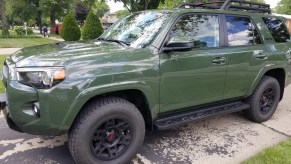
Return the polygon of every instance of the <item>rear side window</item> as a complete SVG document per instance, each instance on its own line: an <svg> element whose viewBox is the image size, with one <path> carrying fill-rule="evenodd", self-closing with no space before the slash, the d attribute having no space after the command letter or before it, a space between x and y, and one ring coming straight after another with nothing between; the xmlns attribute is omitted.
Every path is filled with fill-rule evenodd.
<svg viewBox="0 0 291 164"><path fill-rule="evenodd" d="M265 17L264 16L263 20L267 27L271 33L273 37L276 42L281 43L287 42L290 38L289 32L288 31L283 21L277 18Z"/></svg>
<svg viewBox="0 0 291 164"><path fill-rule="evenodd" d="M244 46L258 44L262 44L262 42L259 34L258 31L253 24L250 18L249 17L233 16L226 16L227 29L228 41L228 45L231 46Z"/></svg>

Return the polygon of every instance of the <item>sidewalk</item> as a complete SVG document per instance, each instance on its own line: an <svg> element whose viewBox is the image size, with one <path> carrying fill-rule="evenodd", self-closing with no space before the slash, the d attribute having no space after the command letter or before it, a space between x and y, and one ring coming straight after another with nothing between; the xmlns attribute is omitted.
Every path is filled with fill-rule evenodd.
<svg viewBox="0 0 291 164"><path fill-rule="evenodd" d="M50 39L58 41L65 41L61 38L59 38L52 36L50 36L49 39ZM41 35L40 32L37 30L33 29L33 31L35 35L43 37L42 33Z"/></svg>
<svg viewBox="0 0 291 164"><path fill-rule="evenodd" d="M3 55L12 54L21 49L22 48L0 48L0 55Z"/></svg>

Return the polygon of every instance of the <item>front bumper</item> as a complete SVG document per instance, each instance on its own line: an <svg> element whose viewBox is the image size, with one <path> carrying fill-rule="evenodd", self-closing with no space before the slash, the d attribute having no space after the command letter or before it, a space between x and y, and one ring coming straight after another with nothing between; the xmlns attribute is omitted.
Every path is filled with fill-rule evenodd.
<svg viewBox="0 0 291 164"><path fill-rule="evenodd" d="M23 131L15 124L15 123L11 118L7 109L7 99L5 94L1 94L0 97L0 113L2 109L4 115L4 119L5 118L7 123L10 128L16 131L21 132Z"/></svg>
<svg viewBox="0 0 291 164"><path fill-rule="evenodd" d="M11 80L11 75L14 71L14 66L10 59L6 60L2 74L2 81L6 89L6 98L0 97L0 107L3 111L6 121L10 128L17 131L31 134L50 135L60 135L65 133L69 130L70 126L64 123L64 119L67 113L71 103L68 103L69 100L67 95L71 93L67 93L63 91L66 89L60 89L56 88L48 90L38 90L32 87L22 84L15 80ZM40 111L38 114L34 113L35 104L37 104Z"/></svg>
<svg viewBox="0 0 291 164"><path fill-rule="evenodd" d="M50 119L51 114L44 108L42 108L41 117L33 112L33 106L35 103L40 101L38 93L35 89L28 86L23 85L15 81L7 82L6 94L8 99L1 98L0 101L3 105L4 108L2 108L5 118L9 127L15 131L27 133L31 134L50 135L57 135L65 133L67 129L63 129L63 128L59 123L58 125Z"/></svg>

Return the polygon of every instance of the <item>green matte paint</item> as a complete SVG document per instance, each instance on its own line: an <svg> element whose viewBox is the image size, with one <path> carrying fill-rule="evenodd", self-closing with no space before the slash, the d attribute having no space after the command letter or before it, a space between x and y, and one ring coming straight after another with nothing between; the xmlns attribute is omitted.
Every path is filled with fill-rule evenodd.
<svg viewBox="0 0 291 164"><path fill-rule="evenodd" d="M2 79L6 85L6 92L8 99L8 112L17 125L26 133L39 134L62 134L67 132L75 119L78 113L89 100L99 95L116 91L137 90L143 93L148 103L153 121L157 118L159 114L198 105L235 98L244 98L251 94L266 72L275 68L280 68L286 71L286 76L290 76L290 63L291 55L288 51L291 47L290 43L278 44L273 40L271 35L261 19L262 14L254 14L243 12L234 12L218 10L203 10L182 9L178 10L172 10L173 14L149 46L141 49L136 49L112 43L100 41L65 42L57 44L37 46L23 49L8 58L6 62L10 70L9 79ZM252 46L226 47L207 49L195 49L191 51L162 53L162 46L168 32L175 21L179 16L186 13L234 14L250 16L258 27L262 36L264 44ZM12 78L15 68L26 67L56 67L63 66L66 70L66 79L50 89L37 89L21 84ZM258 60L253 55L254 50L263 50L269 57L265 60ZM34 102L40 102L40 117L35 116L32 112L32 106ZM226 57L226 64L216 65L211 62L215 57ZM290 84L290 79L286 79L285 85Z"/></svg>

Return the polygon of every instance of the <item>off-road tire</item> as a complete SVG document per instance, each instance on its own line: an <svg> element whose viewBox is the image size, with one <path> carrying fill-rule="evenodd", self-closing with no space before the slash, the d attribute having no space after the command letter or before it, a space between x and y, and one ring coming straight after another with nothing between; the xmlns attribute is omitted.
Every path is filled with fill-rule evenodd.
<svg viewBox="0 0 291 164"><path fill-rule="evenodd" d="M246 117L255 122L261 123L262 122L269 120L273 115L277 108L278 104L280 100L280 86L278 82L275 78L268 76L264 76L252 95L246 101L250 104L250 108L243 111ZM270 96L273 102L272 104L270 100L265 101L270 103L272 105L266 105L269 106L268 110L263 109L262 107L264 103L262 102L266 102L263 100L269 98L265 98L265 94L270 95L272 95L267 93L268 92L273 92L273 96Z"/></svg>
<svg viewBox="0 0 291 164"><path fill-rule="evenodd" d="M145 125L143 117L137 108L133 104L129 102L124 99L116 97L106 97L90 103L86 105L77 118L69 132L68 137L68 144L71 154L76 162L82 164L121 164L129 162L136 154L138 150L142 145L144 140L145 132ZM130 144L127 148L120 156L115 159L109 160L105 160L97 158L96 154L94 154L90 146L92 146L91 138L94 134L94 129L104 125L103 122L115 118L120 118L125 120L129 124L132 129L131 133L132 137Z"/></svg>

